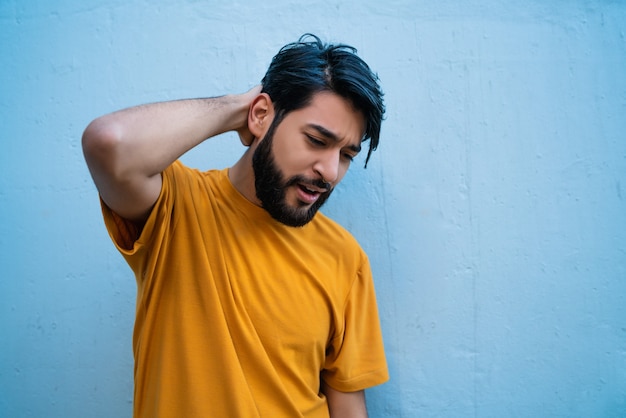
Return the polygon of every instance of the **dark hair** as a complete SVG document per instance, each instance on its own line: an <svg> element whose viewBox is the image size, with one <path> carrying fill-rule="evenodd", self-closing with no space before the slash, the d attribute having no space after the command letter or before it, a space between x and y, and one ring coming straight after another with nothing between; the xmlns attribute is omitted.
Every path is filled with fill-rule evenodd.
<svg viewBox="0 0 626 418"><path fill-rule="evenodd" d="M378 82L378 77L361 58L356 55L357 51L354 47L342 44L325 44L314 34L305 34L296 42L284 46L274 57L262 81L262 92L269 94L274 106L278 123L290 112L307 106L311 101L314 94L324 91L329 91L335 93L351 102L354 107L363 114L366 122L366 128L363 140L371 140L365 163L366 167L372 152L378 147L381 124L385 110L382 92Z"/></svg>

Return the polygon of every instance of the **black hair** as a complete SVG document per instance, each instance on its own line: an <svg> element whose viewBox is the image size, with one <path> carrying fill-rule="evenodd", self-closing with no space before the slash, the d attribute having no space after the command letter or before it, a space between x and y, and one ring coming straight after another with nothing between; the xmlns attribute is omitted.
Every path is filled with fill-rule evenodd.
<svg viewBox="0 0 626 418"><path fill-rule="evenodd" d="M343 44L325 44L314 34L304 34L297 42L286 45L275 55L262 81L262 91L271 97L278 123L290 112L307 106L311 101L314 94L324 91L330 91L348 100L365 118L366 128L363 140L370 140L369 148L365 163L366 167L372 152L378 147L381 125L385 110L383 96L378 77L362 59L357 56L357 51L354 47Z"/></svg>

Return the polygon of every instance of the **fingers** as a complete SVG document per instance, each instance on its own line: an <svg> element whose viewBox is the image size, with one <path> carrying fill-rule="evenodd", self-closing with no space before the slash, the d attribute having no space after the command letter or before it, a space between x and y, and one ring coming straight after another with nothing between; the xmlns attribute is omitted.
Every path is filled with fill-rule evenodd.
<svg viewBox="0 0 626 418"><path fill-rule="evenodd" d="M262 89L262 85L256 85L245 93L241 94L243 103L247 103L247 110L246 114L250 112L255 100L261 93ZM255 138L248 125L249 122L247 116L245 122L237 131L238 135L241 142L244 146L249 147L253 142Z"/></svg>
<svg viewBox="0 0 626 418"><path fill-rule="evenodd" d="M239 138L241 142L244 146L249 147L252 143L254 139L254 137L249 130L245 129L247 130L242 130L238 131Z"/></svg>

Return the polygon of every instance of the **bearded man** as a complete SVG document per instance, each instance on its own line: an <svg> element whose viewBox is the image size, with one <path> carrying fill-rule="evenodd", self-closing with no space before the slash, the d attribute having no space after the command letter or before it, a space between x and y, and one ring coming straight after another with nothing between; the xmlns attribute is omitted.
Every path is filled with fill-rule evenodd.
<svg viewBox="0 0 626 418"><path fill-rule="evenodd" d="M138 290L133 345L135 364L134 417L367 417L364 389L386 382L388 375L369 260L355 239L342 227L318 211L365 144L369 145L366 161L377 146L385 107L377 77L351 46L324 44L310 33L278 51L260 85L243 94L157 103L129 108L100 117L89 124L82 137L85 157L100 196L105 223L114 243L135 273ZM239 160L229 169L202 172L185 166L177 159L206 139L234 130L247 148Z"/></svg>

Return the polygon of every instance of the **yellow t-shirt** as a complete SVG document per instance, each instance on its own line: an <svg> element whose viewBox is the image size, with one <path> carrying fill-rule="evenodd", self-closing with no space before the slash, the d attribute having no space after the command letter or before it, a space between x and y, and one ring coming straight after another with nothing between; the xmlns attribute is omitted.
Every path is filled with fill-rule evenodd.
<svg viewBox="0 0 626 418"><path fill-rule="evenodd" d="M301 228L288 227L273 220L266 211L245 199L230 183L227 170L200 172L176 162L164 172L161 194L138 238L134 241L132 224L124 221L103 205L105 222L112 238L136 275L138 290L133 346L135 361L134 417L243 417L329 417L326 401L320 390L320 378L339 391L356 391L382 383L388 379L373 284L368 259L352 236L340 226L319 212L309 224Z"/></svg>

